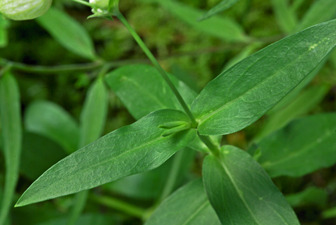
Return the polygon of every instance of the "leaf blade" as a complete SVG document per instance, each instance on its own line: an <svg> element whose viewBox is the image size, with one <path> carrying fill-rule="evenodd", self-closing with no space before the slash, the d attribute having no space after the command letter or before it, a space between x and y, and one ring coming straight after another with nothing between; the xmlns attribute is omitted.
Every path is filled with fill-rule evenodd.
<svg viewBox="0 0 336 225"><path fill-rule="evenodd" d="M215 6L212 8L207 12L200 17L199 17L198 21L202 21L211 17L219 13L228 9L241 0L223 0L223 1L219 3Z"/></svg>
<svg viewBox="0 0 336 225"><path fill-rule="evenodd" d="M49 138L57 143L62 146L65 151L70 154L76 150L78 145L79 135L79 129L78 125L74 119L62 108L54 103L40 100L41 101L36 101L30 104L25 113L24 123L27 131L39 134Z"/></svg>
<svg viewBox="0 0 336 225"><path fill-rule="evenodd" d="M6 169L5 185L4 190L3 197L1 203L0 220L0 224L5 224L8 214L11 208L17 182L19 175L20 158L21 150L22 131L21 124L21 114L20 95L18 85L14 77L10 73L6 73L3 77L0 78L0 115L3 140L3 147L5 159Z"/></svg>
<svg viewBox="0 0 336 225"><path fill-rule="evenodd" d="M156 168L163 163L177 151L187 145L195 138L196 132L194 129L184 131L165 137L161 137L162 130L159 125L168 121L181 120L189 121L188 117L183 113L175 110L161 110L150 114L133 124L119 129L106 135L94 142L82 148L53 166L30 186L17 202L17 206L22 206L28 204L45 200L91 188L126 176Z"/></svg>
<svg viewBox="0 0 336 225"><path fill-rule="evenodd" d="M201 225L205 224L212 225L219 225L221 224L217 217L217 216L210 204L205 193L203 185L201 179L196 179L181 188L168 197L154 212L150 218L146 221L145 225L168 225L172 224L177 225ZM174 216L170 215L174 214Z"/></svg>
<svg viewBox="0 0 336 225"><path fill-rule="evenodd" d="M55 8L51 7L43 16L37 18L36 21L45 29L50 33L53 38L57 41L64 47L70 51L78 55L91 60L96 58L92 40L89 35L79 22L75 20L64 12L60 11Z"/></svg>
<svg viewBox="0 0 336 225"><path fill-rule="evenodd" d="M330 113L328 114L321 114L307 117L296 120L291 123L286 127L273 133L260 141L258 145L262 153L258 160L271 177L275 177L283 175L295 177L304 175L320 168L331 166L336 163L336 158L334 153L336 149L336 145L333 137L336 127L336 117L335 113Z"/></svg>
<svg viewBox="0 0 336 225"><path fill-rule="evenodd" d="M219 159L212 155L207 156L204 161L203 168L203 181L208 197L218 216L222 223L231 225L240 224L258 224L256 225L271 224L277 225L289 224L298 225L299 223L293 211L288 204L283 196L275 186L264 170L252 158L249 154L233 146L223 146L221 150L221 158Z"/></svg>
<svg viewBox="0 0 336 225"><path fill-rule="evenodd" d="M328 54L336 46L336 20L323 23L307 29L294 35L283 39L265 48L225 71L209 83L202 91L192 104L192 111L199 123L198 130L202 135L209 135L228 134L241 130L258 119L304 79Z"/></svg>

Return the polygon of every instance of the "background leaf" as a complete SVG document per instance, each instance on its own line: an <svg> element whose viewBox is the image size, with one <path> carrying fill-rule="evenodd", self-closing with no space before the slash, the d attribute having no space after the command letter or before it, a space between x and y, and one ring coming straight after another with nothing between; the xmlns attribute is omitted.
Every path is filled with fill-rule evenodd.
<svg viewBox="0 0 336 225"><path fill-rule="evenodd" d="M300 23L296 29L298 31L306 28L313 25L333 19L336 15L336 1L332 0L317 0L319 1L314 1L314 3L309 9L304 16L300 22Z"/></svg>
<svg viewBox="0 0 336 225"><path fill-rule="evenodd" d="M36 19L39 24L50 33L50 35L64 47L70 51L85 58L93 60L96 56L94 50L93 43L89 35L79 22L78 22L64 12L57 9L51 7L44 15Z"/></svg>
<svg viewBox="0 0 336 225"><path fill-rule="evenodd" d="M335 153L336 149L335 135L336 125L336 113L330 113L328 114L320 114L299 119L294 121L284 128L275 132L263 139L257 144L262 153L258 160L271 177L275 177L285 175L295 177L302 176L318 169L330 166L336 163L336 157Z"/></svg>
<svg viewBox="0 0 336 225"><path fill-rule="evenodd" d="M106 122L107 113L108 109L108 94L102 77L98 77L88 90L84 105L81 113L80 130L79 148L83 147L99 138L101 135ZM68 221L67 225L74 225L78 219L86 204L88 195L88 191L86 190L76 194L70 217Z"/></svg>
<svg viewBox="0 0 336 225"><path fill-rule="evenodd" d="M192 111L199 123L198 132L203 135L211 135L228 134L241 130L258 119L302 81L328 54L336 46L336 19L327 23L323 23L281 40L271 45L252 55L219 75L206 86L192 104Z"/></svg>
<svg viewBox="0 0 336 225"><path fill-rule="evenodd" d="M6 224L7 217L10 210L13 206L13 199L19 174L19 169L21 153L22 130L21 119L21 114L20 95L18 86L16 81L14 77L9 73L7 73L0 78L0 105L1 133L3 140L3 152L5 157L6 173L5 180L5 184L2 201L1 202L0 221L0 225Z"/></svg>
<svg viewBox="0 0 336 225"><path fill-rule="evenodd" d="M201 21L207 19L219 13L228 9L238 2L240 0L223 0L214 7L204 14L197 20Z"/></svg>
<svg viewBox="0 0 336 225"><path fill-rule="evenodd" d="M191 26L195 29L218 38L222 39L226 41L235 42L244 42L248 40L248 37L244 33L243 28L237 23L230 18L224 17L214 16L205 21L199 22L196 20L201 17L205 12L191 7L174 0L167 0L163 1L159 0L141 0L147 2L155 2L159 4L165 8L171 13Z"/></svg>
<svg viewBox="0 0 336 225"><path fill-rule="evenodd" d="M175 110L161 110L150 114L133 124L119 129L108 134L94 142L82 148L56 164L47 171L29 187L17 202L17 206L21 206L77 192L98 186L105 183L130 175L154 169L163 163L168 159L177 151L186 146L195 138L196 132L194 129L187 130L171 135L165 137L161 136L164 129L157 127L164 123L174 121L189 121L188 117L183 113Z"/></svg>
<svg viewBox="0 0 336 225"><path fill-rule="evenodd" d="M286 33L290 33L296 28L297 24L297 20L295 12L293 11L289 5L289 1L287 0L271 0L271 2L273 6L273 10L274 10L277 22L282 30L283 31Z"/></svg>
<svg viewBox="0 0 336 225"><path fill-rule="evenodd" d="M61 147L56 143L43 136L33 133L25 132L23 133L22 152L22 159L20 165L20 172L26 177L31 180L35 180L37 178L45 171L54 164L63 158L67 156L62 147Z"/></svg>
<svg viewBox="0 0 336 225"><path fill-rule="evenodd" d="M29 105L25 113L24 121L26 130L35 133L42 135L49 138L62 146L66 152L70 154L76 150L78 145L79 135L79 130L78 125L74 119L63 109L59 106L54 103L46 101L35 101Z"/></svg>
<svg viewBox="0 0 336 225"><path fill-rule="evenodd" d="M298 116L306 114L318 105L319 105L322 100L326 95L330 89L330 85L322 85L320 86L312 87L304 91L286 107L271 115L267 119L261 131L256 135L255 140L259 140L268 135L274 131L279 129L286 125L292 120L298 117Z"/></svg>
<svg viewBox="0 0 336 225"><path fill-rule="evenodd" d="M120 99L135 119L139 119L154 111L162 109L174 109L183 110L183 109L173 93L168 86L159 73L154 67L147 65L142 65L130 65L121 67L106 75L105 79L109 86ZM190 105L197 95L193 90L170 74L169 77L180 93L188 105Z"/></svg>
<svg viewBox="0 0 336 225"><path fill-rule="evenodd" d="M204 161L203 168L203 177L205 189L209 199L216 212L222 224L234 225L239 224L257 224L263 225L267 224L278 225L288 224L289 225L300 225L294 213L279 190L278 190L264 170L254 160L249 154L233 146L224 146L221 148L220 159L212 155L207 156Z"/></svg>
<svg viewBox="0 0 336 225"><path fill-rule="evenodd" d="M292 207L296 207L305 206L316 205L320 208L322 209L326 207L327 203L328 195L326 191L322 189L314 187L308 187L308 188L301 192L288 195L285 196L287 200Z"/></svg>
<svg viewBox="0 0 336 225"><path fill-rule="evenodd" d="M221 224L215 212L211 206L208 200L204 190L203 184L201 179L197 179L189 183L178 190L166 199L154 212L145 224L146 225L172 225L170 224L179 225L219 225Z"/></svg>

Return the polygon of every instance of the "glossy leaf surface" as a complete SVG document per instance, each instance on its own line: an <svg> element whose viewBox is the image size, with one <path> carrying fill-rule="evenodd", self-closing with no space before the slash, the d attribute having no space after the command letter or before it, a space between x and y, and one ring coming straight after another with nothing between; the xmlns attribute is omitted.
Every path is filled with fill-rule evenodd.
<svg viewBox="0 0 336 225"><path fill-rule="evenodd" d="M317 67L320 63L336 45L336 20L320 24L283 39L269 46L254 54L222 73L208 84L202 91L192 104L192 111L199 123L198 132L203 135L210 135L229 134L240 130L244 128L257 120L296 86L313 70Z"/></svg>
<svg viewBox="0 0 336 225"><path fill-rule="evenodd" d="M330 113L328 114L321 114L307 117L300 119L294 121L284 128L273 133L262 140L258 144L258 146L261 150L261 155L258 160L271 177L275 177L284 175L293 177L302 176L318 169L330 166L336 163L336 144L335 140L336 120L336 113Z"/></svg>
<svg viewBox="0 0 336 225"><path fill-rule="evenodd" d="M165 200L154 212L145 225L172 225L170 224L179 225L219 225L221 224L205 193L201 178L189 183L183 187L179 189Z"/></svg>
<svg viewBox="0 0 336 225"><path fill-rule="evenodd" d="M76 150L78 145L79 137L79 129L78 125L74 119L62 108L54 103L46 101L35 101L29 105L25 113L25 117L24 122L26 130L32 132L37 133L44 136L49 138L62 146L66 152L70 154Z"/></svg>
<svg viewBox="0 0 336 225"><path fill-rule="evenodd" d="M188 117L180 111L174 110L161 110L150 114L133 124L119 129L106 135L94 142L82 148L59 162L48 170L30 186L17 202L17 206L21 206L77 192L95 187L100 185L123 177L153 169L159 166L172 156L175 152L186 146L195 138L196 132L194 129L187 130L170 135L166 137L161 136L165 129L157 127L162 124L173 121L188 121Z"/></svg>
<svg viewBox="0 0 336 225"><path fill-rule="evenodd" d="M9 73L5 73L0 79L0 112L1 132L3 143L3 151L5 159L5 167L6 171L5 182L3 197L1 202L0 219L0 225L5 224L8 214L10 210L13 206L13 199L17 182L19 175L19 169L21 154L22 129L21 120L21 111L19 87L14 77Z"/></svg>
<svg viewBox="0 0 336 225"><path fill-rule="evenodd" d="M300 225L293 211L281 193L272 182L268 175L258 163L247 153L233 146L222 146L219 159L212 155L207 156L204 161L203 168L203 178L204 184L208 197L222 224L229 225L264 225L268 224L277 225Z"/></svg>
<svg viewBox="0 0 336 225"><path fill-rule="evenodd" d="M135 119L139 119L148 114L154 111L162 109L174 109L183 110L180 104L171 90L159 73L154 67L147 65L142 65L132 65L121 67L106 75L105 79L109 86L117 95ZM186 103L190 105L197 95L193 90L170 74L169 77L182 96Z"/></svg>
<svg viewBox="0 0 336 225"><path fill-rule="evenodd" d="M78 22L64 12L57 9L51 7L44 15L36 19L39 24L50 33L50 35L64 47L70 51L76 54L89 59L94 59L96 58L94 50L93 43L89 35L79 22Z"/></svg>
<svg viewBox="0 0 336 225"><path fill-rule="evenodd" d="M240 0L223 0L214 7L211 9L201 17L200 16L199 21L201 21L209 18L219 13L228 9L238 2Z"/></svg>

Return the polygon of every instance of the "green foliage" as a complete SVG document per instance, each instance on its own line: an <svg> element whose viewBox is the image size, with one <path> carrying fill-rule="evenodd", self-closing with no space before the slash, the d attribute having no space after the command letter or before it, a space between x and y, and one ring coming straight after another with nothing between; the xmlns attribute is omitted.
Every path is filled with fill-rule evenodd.
<svg viewBox="0 0 336 225"><path fill-rule="evenodd" d="M154 112L145 117L133 124L119 129L82 148L59 162L41 176L21 197L17 202L17 206L21 206L88 189L126 176L156 168L163 163L177 151L186 146L195 138L196 133L194 129L187 130L164 137L162 135L165 129L159 128L160 125L170 121L184 121L189 122L187 116L183 113L179 111L166 109Z"/></svg>
<svg viewBox="0 0 336 225"><path fill-rule="evenodd" d="M262 153L258 161L265 169L271 177L282 176L280 175L295 176L301 176L312 172L318 169L335 164L336 160L334 153L336 149L334 133L335 135L335 120L336 118L334 113L328 114L321 114L303 118L294 121L284 128L273 133L260 141L258 145Z"/></svg>
<svg viewBox="0 0 336 225"><path fill-rule="evenodd" d="M13 205L13 198L15 191L16 184L19 176L20 159L21 149L22 132L21 123L20 100L20 95L18 86L15 79L12 74L7 73L0 79L0 115L2 132L3 144L3 150L5 158L6 167L6 171L5 186L1 203L0 224L6 224L7 216L10 210Z"/></svg>
<svg viewBox="0 0 336 225"><path fill-rule="evenodd" d="M203 172L204 185L210 201L216 211L219 218L222 224L299 224L299 223L293 211L288 204L285 199L259 164L255 162L251 156L237 148L233 146L222 146L219 158L212 155L207 156L204 161Z"/></svg>
<svg viewBox="0 0 336 225"><path fill-rule="evenodd" d="M33 21L15 22L0 19L0 174L0 225L19 224L33 225L54 224L135 224L215 224L249 225L288 224L334 224L335 211L332 199L336 189L334 167L336 163L335 152L335 70L336 20L326 21L335 18L334 0L309 1L295 0L249 1L227 0L166 0L121 1L118 9L119 0L89 2L80 0L68 1L53 1L53 7L43 16ZM24 111L23 130L21 132L21 111ZM16 200L16 208L11 207Z"/></svg>

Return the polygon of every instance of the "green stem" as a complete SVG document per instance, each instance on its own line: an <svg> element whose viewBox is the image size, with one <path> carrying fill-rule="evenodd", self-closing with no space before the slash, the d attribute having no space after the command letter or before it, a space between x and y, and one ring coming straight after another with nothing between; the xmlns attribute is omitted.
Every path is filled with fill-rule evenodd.
<svg viewBox="0 0 336 225"><path fill-rule="evenodd" d="M112 208L112 209L116 209L123 212L128 214L139 218L142 219L143 215L145 214L146 210L130 204L117 199L111 198L113 197L101 196L91 195L90 194L89 199L106 206Z"/></svg>
<svg viewBox="0 0 336 225"><path fill-rule="evenodd" d="M220 153L220 149L216 146L210 138L209 136L205 136L198 134L199 137L203 142L209 149L211 153L212 154L216 156L217 157L219 157Z"/></svg>
<svg viewBox="0 0 336 225"><path fill-rule="evenodd" d="M104 63L102 62L98 62L82 64L77 64L58 66L34 66L11 61L1 58L0 59L0 65L9 65L12 67L11 68L19 70L28 72L41 73L57 73L61 72L78 71L84 71L96 69L104 65Z"/></svg>
<svg viewBox="0 0 336 225"><path fill-rule="evenodd" d="M147 47L140 37L136 32L130 25L123 15L119 12L114 13L117 17L124 25L129 31L135 40L156 68L170 88L173 92L179 102L186 113L190 119L192 123L192 127L197 127L197 123L191 112L189 108L176 88L173 84L164 70L160 65L156 59Z"/></svg>
<svg viewBox="0 0 336 225"><path fill-rule="evenodd" d="M72 225L76 224L77 221L86 204L89 191L90 190L84 190L84 191L77 193L74 200L74 205L71 212L70 217L67 223L67 225Z"/></svg>

